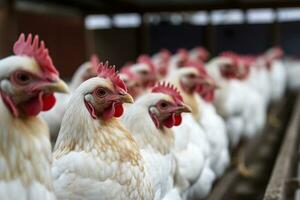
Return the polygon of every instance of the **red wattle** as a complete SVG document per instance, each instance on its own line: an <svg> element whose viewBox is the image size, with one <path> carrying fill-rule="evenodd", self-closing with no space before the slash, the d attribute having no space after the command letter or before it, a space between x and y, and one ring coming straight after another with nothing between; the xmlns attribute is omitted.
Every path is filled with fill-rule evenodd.
<svg viewBox="0 0 300 200"><path fill-rule="evenodd" d="M203 99L207 102L212 102L214 99L214 91L213 90L209 90L207 91L206 91L201 95Z"/></svg>
<svg viewBox="0 0 300 200"><path fill-rule="evenodd" d="M150 115L157 129L158 127L159 129L160 125L159 121L156 115L150 112Z"/></svg>
<svg viewBox="0 0 300 200"><path fill-rule="evenodd" d="M177 123L179 123L178 126L181 122L181 117L182 116L178 115L180 117L176 117L178 116L174 113L164 121L164 125L168 128L172 128L175 124L175 127Z"/></svg>
<svg viewBox="0 0 300 200"><path fill-rule="evenodd" d="M0 95L1 95L3 100L5 104L8 108L14 117L18 117L19 115L19 113L15 105L10 97L4 93L0 91Z"/></svg>
<svg viewBox="0 0 300 200"><path fill-rule="evenodd" d="M222 76L228 79L236 79L236 74L234 72L223 70L221 70L221 72Z"/></svg>
<svg viewBox="0 0 300 200"><path fill-rule="evenodd" d="M104 119L109 119L113 117L115 113L115 103L113 103L104 111L103 116Z"/></svg>
<svg viewBox="0 0 300 200"><path fill-rule="evenodd" d="M121 103L118 103L114 105L115 112L114 113L114 117L118 117L122 116L122 115L124 111L123 107Z"/></svg>
<svg viewBox="0 0 300 200"><path fill-rule="evenodd" d="M197 92L200 94L203 92L204 88L204 86L200 85L198 85L195 90Z"/></svg>
<svg viewBox="0 0 300 200"><path fill-rule="evenodd" d="M93 106L90 102L85 101L85 103L86 107L90 114L93 119L97 119L97 116L95 110Z"/></svg>
<svg viewBox="0 0 300 200"><path fill-rule="evenodd" d="M29 116L35 116L39 114L42 111L43 107L42 98L43 94L41 93L39 93L38 96L35 97L31 99L26 102L25 102L20 105L22 109L28 117Z"/></svg>
<svg viewBox="0 0 300 200"><path fill-rule="evenodd" d="M122 115L124 111L122 104L120 103L113 102L104 112L103 115L104 119L109 119L113 117L118 117L122 116Z"/></svg>
<svg viewBox="0 0 300 200"><path fill-rule="evenodd" d="M171 116L168 118L163 122L164 126L166 126L168 128L172 128L174 125L175 121L173 117Z"/></svg>
<svg viewBox="0 0 300 200"><path fill-rule="evenodd" d="M182 120L182 118L180 114L176 114L174 118L175 120L174 126L175 124L175 126L179 126L181 124Z"/></svg>
<svg viewBox="0 0 300 200"><path fill-rule="evenodd" d="M48 111L49 110L55 105L56 101L56 99L53 93L49 94L44 94L42 97L43 106L42 110L44 111Z"/></svg>

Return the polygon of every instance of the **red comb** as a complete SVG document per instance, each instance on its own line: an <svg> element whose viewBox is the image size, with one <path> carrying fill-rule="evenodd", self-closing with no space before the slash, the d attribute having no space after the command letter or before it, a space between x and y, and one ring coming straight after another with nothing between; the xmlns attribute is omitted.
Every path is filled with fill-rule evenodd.
<svg viewBox="0 0 300 200"><path fill-rule="evenodd" d="M270 51L270 53L271 55L270 54L271 59L277 59L283 57L284 53L281 47L277 46L273 47Z"/></svg>
<svg viewBox="0 0 300 200"><path fill-rule="evenodd" d="M205 48L201 47L196 47L195 50L198 51L198 54L202 61L206 61L209 57L209 53Z"/></svg>
<svg viewBox="0 0 300 200"><path fill-rule="evenodd" d="M125 83L120 78L116 72L114 64L113 66L108 65L108 60L105 64L101 63L98 66L98 77L105 78L109 78L116 87L119 88L124 89L122 90L127 91L127 89Z"/></svg>
<svg viewBox="0 0 300 200"><path fill-rule="evenodd" d="M171 54L169 50L165 49L161 49L159 53L163 58L164 59L169 59L171 56Z"/></svg>
<svg viewBox="0 0 300 200"><path fill-rule="evenodd" d="M90 62L92 66L92 67L96 72L98 70L98 66L100 62L100 61L99 57L95 54L93 54L90 58Z"/></svg>
<svg viewBox="0 0 300 200"><path fill-rule="evenodd" d="M177 54L182 58L180 59L186 60L184 59L188 59L188 55L189 57L188 52L186 49L180 48L182 49L178 49Z"/></svg>
<svg viewBox="0 0 300 200"><path fill-rule="evenodd" d="M189 58L189 55L187 50L182 48L183 49L178 49L177 53L175 54L178 56L179 56L178 64L177 62L178 67L182 67L185 66L185 65Z"/></svg>
<svg viewBox="0 0 300 200"><path fill-rule="evenodd" d="M231 51L227 51L220 53L220 56L225 57L233 58L237 57L237 54Z"/></svg>
<svg viewBox="0 0 300 200"><path fill-rule="evenodd" d="M219 55L222 57L230 58L232 61L234 65L234 66L238 66L238 62L239 63L241 59L240 59L239 55L231 51L225 51L227 52L223 52Z"/></svg>
<svg viewBox="0 0 300 200"><path fill-rule="evenodd" d="M32 34L27 35L29 36L25 40L25 36L23 32L15 43L13 49L15 55L24 55L29 56L34 58L42 69L46 74L51 76L52 78L58 76L59 74L55 67L49 54L48 50L45 46L45 45L44 41L40 41L38 35L35 35L33 41L32 38Z"/></svg>
<svg viewBox="0 0 300 200"><path fill-rule="evenodd" d="M207 75L207 72L203 63L198 61L189 60L185 63L185 67L193 67L197 69L201 76L202 75Z"/></svg>
<svg viewBox="0 0 300 200"><path fill-rule="evenodd" d="M173 85L164 81L159 83L154 87L152 88L152 92L155 93L164 93L169 95L173 97L172 98L176 101L175 102L179 103L183 102L183 99L176 87Z"/></svg>
<svg viewBox="0 0 300 200"><path fill-rule="evenodd" d="M156 68L149 55L143 54L145 55L140 55L137 60L138 63L142 63L147 64L150 68L151 72L155 73L156 72Z"/></svg>

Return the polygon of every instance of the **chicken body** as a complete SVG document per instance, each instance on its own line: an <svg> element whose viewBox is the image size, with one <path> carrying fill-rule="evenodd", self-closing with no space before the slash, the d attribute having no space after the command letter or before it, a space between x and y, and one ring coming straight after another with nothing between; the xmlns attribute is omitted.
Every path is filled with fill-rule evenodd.
<svg viewBox="0 0 300 200"><path fill-rule="evenodd" d="M200 124L203 128L205 132L210 143L211 151L211 167L215 173L217 177L221 177L224 173L230 163L229 144L228 137L226 129L226 125L222 117L218 115L216 111L214 106L210 103L205 101L200 97L196 99L200 102L197 104L201 105L201 113Z"/></svg>
<svg viewBox="0 0 300 200"><path fill-rule="evenodd" d="M231 61L226 58L216 58L208 64L207 69L211 76L216 80L218 84L221 88L216 93L216 97L214 103L218 112L221 116L225 118L228 133L231 146L234 147L238 144L241 138L250 138L252 137L263 128L266 120L266 109L265 105L264 100L255 89L248 84L247 81L243 81L235 79L229 79L223 78L220 72L220 67L224 64L229 64Z"/></svg>
<svg viewBox="0 0 300 200"><path fill-rule="evenodd" d="M265 52L264 56L263 56L266 61L266 62L268 69L270 78L270 82L272 86L271 89L271 101L274 102L279 101L283 96L285 92L286 86L286 81L287 83L286 77L287 75L286 68L284 65L282 58L284 54L283 50L279 47L273 47L266 52Z"/></svg>
<svg viewBox="0 0 300 200"><path fill-rule="evenodd" d="M25 40L25 35L22 33L19 39L14 46L14 51L15 55L0 60L0 110L1 114L0 125L0 161L1 165L0 176L0 199L7 200L38 200L42 199L51 200L55 199L51 174L51 147L49 139L49 131L46 123L37 116L40 112L50 110L55 104L54 92L67 92L67 87L65 83L59 79L59 75L54 66L46 48L43 44L36 35L33 40L31 33Z"/></svg>
<svg viewBox="0 0 300 200"><path fill-rule="evenodd" d="M138 146L134 139L118 120L114 118L108 120L94 119L90 116L89 110L85 108L85 95L87 95L98 85L105 86L111 88L112 84L106 79L95 77L86 81L73 93L71 98L63 120L61 130L55 148L53 165L52 170L54 181L55 193L59 199L100 199L104 200L121 199L154 199L152 184L145 163Z"/></svg>
<svg viewBox="0 0 300 200"><path fill-rule="evenodd" d="M175 127L173 129L175 136L175 148L176 156L178 161L179 169L183 176L190 185L190 188L184 196L184 198L201 199L206 197L211 190L213 182L216 178L216 174L211 167L211 148L208 136L205 132L202 125L200 123L200 109L197 100L196 94L187 94L183 89L181 85L181 80L184 75L188 76L192 74L197 75L198 73L196 69L190 68L182 68L172 72L167 79L167 80L171 82L176 86L177 86L186 104L190 106L192 110L192 114L185 114L183 117L183 122L181 126Z"/></svg>
<svg viewBox="0 0 300 200"><path fill-rule="evenodd" d="M247 80L247 81L251 87L252 86L258 92L263 99L266 107L269 105L271 98L271 87L272 87L268 70L267 69L264 62L260 59L257 59L256 62L255 62L251 65L249 77Z"/></svg>
<svg viewBox="0 0 300 200"><path fill-rule="evenodd" d="M299 80L300 72L300 64L299 60L286 60L285 59L284 64L287 68L287 85L288 89L295 91L299 91L300 85L300 78Z"/></svg>
<svg viewBox="0 0 300 200"><path fill-rule="evenodd" d="M283 63L282 60L278 59L276 59L272 61L272 66L270 72L270 79L272 87L271 88L271 100L274 102L276 102L280 100L284 95L286 87L287 81L287 75L286 68Z"/></svg>
<svg viewBox="0 0 300 200"><path fill-rule="evenodd" d="M228 166L230 162L228 138L226 130L226 126L224 121L217 113L214 107L210 102L206 102L200 95L191 94L189 95L185 92L184 92L182 87L179 87L183 93L183 95L187 101L187 102L193 109L193 116L197 123L199 123L209 142L210 148L210 155L209 153L210 161L210 165L217 177L220 177ZM170 75L169 79L173 81L178 85L182 85L182 77L187 73L196 73L194 69L186 67L188 69L179 69L173 73L175 75ZM204 76L199 78L199 82L204 82L206 78Z"/></svg>
<svg viewBox="0 0 300 200"><path fill-rule="evenodd" d="M123 116L122 121L126 128L131 132L141 148L142 148L142 155L145 159L145 163L146 163L152 175L151 176L155 183L155 199L170 199L167 195L171 190L173 193L172 198L180 199L179 190L173 191L174 183L174 179L176 168L176 162L174 156L172 152L174 145L174 137L172 132L169 128L158 129L153 122L150 116L148 111L149 107L157 101L161 99L171 99L167 95L160 93L149 93L138 98L136 102L126 110L124 117ZM140 121L140 120L142 115L144 120ZM175 193L178 195L175 197Z"/></svg>
<svg viewBox="0 0 300 200"><path fill-rule="evenodd" d="M48 200L52 200L56 199L53 190L53 186L51 174L51 146L49 140L49 135L48 128L44 121L36 117L30 117L23 119L14 118L4 104L2 100L0 100L1 119L0 122L1 130L0 134L1 140L0 139L1 153L0 160L2 166L0 176L0 198L10 200L38 200L43 199Z"/></svg>

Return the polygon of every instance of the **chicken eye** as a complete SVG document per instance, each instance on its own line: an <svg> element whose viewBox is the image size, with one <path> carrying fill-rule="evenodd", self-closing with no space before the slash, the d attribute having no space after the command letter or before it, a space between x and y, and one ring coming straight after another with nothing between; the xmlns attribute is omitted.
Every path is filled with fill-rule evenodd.
<svg viewBox="0 0 300 200"><path fill-rule="evenodd" d="M31 75L28 74L23 72L16 72L14 76L14 80L19 84L24 85L28 84L31 80L32 79Z"/></svg>
<svg viewBox="0 0 300 200"><path fill-rule="evenodd" d="M102 98L102 97L106 96L107 92L107 91L102 88L98 88L100 89L97 89L95 93L96 93L97 96Z"/></svg>
<svg viewBox="0 0 300 200"><path fill-rule="evenodd" d="M141 75L148 75L148 71L144 70L143 70L139 72Z"/></svg>
<svg viewBox="0 0 300 200"><path fill-rule="evenodd" d="M193 79L197 78L196 77L196 75L194 74L190 74L189 73L188 78Z"/></svg>
<svg viewBox="0 0 300 200"><path fill-rule="evenodd" d="M161 102L159 105L160 108L162 109L166 109L168 107L168 103L164 102Z"/></svg>

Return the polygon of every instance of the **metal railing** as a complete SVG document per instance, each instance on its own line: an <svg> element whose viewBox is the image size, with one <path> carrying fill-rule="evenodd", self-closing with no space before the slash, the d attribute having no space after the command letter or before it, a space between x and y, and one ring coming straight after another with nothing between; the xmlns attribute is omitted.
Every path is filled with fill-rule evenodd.
<svg viewBox="0 0 300 200"><path fill-rule="evenodd" d="M281 146L280 151L277 157L275 165L273 169L272 175L268 184L263 200L281 200L292 199L294 191L293 183L293 179L295 172L297 168L298 160L299 132L300 112L300 96L298 95L297 101L293 111L292 116L287 128L283 142Z"/></svg>

